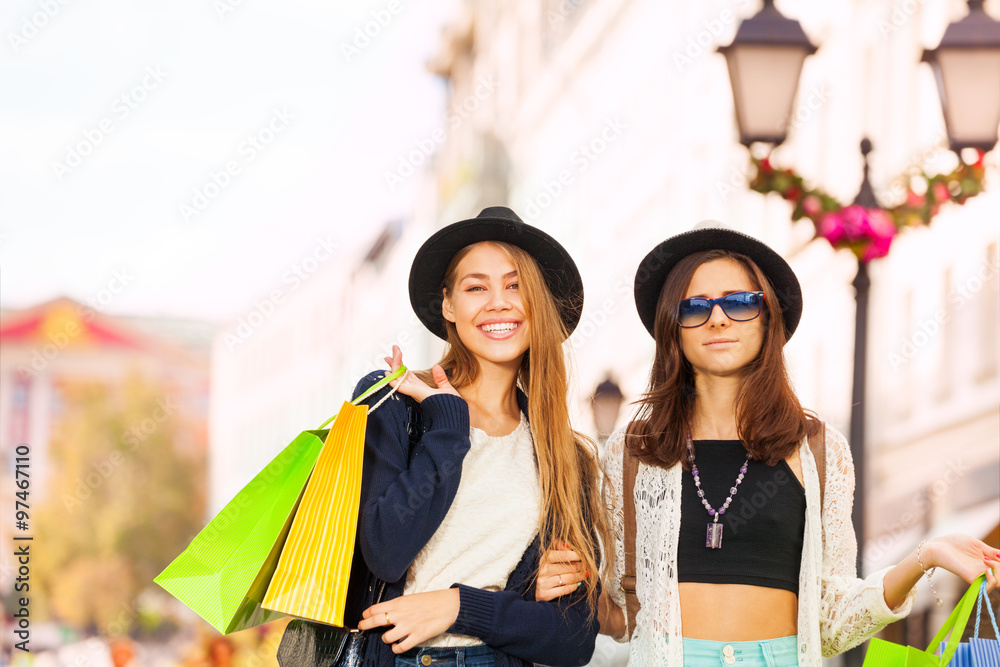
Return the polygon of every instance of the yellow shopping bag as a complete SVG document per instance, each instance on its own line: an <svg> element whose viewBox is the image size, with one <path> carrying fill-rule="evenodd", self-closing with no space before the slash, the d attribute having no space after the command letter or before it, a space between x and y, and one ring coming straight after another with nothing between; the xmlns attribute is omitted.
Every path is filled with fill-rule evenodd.
<svg viewBox="0 0 1000 667"><path fill-rule="evenodd" d="M265 609L336 626L343 626L344 610L354 548L359 507L365 432L368 408L364 404L357 406L345 402L330 429L329 435L305 489L275 571L262 604Z"/></svg>

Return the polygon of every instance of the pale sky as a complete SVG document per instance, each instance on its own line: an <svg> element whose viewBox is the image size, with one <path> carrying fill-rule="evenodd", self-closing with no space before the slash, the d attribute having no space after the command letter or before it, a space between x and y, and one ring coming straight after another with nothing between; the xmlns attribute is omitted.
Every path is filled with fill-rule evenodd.
<svg viewBox="0 0 1000 667"><path fill-rule="evenodd" d="M415 3L410 0L341 1L299 0L7 0L0 14L0 307L26 307L62 294L84 302L105 290L118 291L104 309L112 314L195 317L224 321L238 315L280 281L289 268L321 246L336 245L342 256L355 257L389 219L410 214L417 176L390 192L383 175L444 123L445 82L427 72L425 64L438 50L441 30L453 13L454 0Z"/></svg>

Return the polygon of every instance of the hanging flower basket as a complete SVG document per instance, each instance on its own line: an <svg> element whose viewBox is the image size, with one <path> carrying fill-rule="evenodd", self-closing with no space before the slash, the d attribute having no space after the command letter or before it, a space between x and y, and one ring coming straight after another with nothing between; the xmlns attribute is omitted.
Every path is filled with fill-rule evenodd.
<svg viewBox="0 0 1000 667"><path fill-rule="evenodd" d="M979 151L977 160L970 165L961 161L955 170L947 174L929 175L923 171L910 177L906 183L906 198L901 204L888 208L868 208L854 204L845 206L821 190L808 187L801 176L791 169L777 169L771 163L769 157L751 159L756 171L750 183L751 189L764 194L774 192L793 204L792 220L807 218L813 222L817 237L825 238L835 249L848 248L863 262L886 256L897 233L906 226L928 225L944 203L964 204L968 199L982 192L984 175L983 152Z"/></svg>

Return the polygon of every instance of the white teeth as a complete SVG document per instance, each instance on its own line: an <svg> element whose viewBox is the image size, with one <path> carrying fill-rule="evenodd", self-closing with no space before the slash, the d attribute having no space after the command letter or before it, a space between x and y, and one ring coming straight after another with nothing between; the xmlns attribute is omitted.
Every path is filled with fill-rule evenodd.
<svg viewBox="0 0 1000 667"><path fill-rule="evenodd" d="M507 333L514 330L518 325L515 323L500 323L494 324L482 325L481 328L485 331L491 333Z"/></svg>

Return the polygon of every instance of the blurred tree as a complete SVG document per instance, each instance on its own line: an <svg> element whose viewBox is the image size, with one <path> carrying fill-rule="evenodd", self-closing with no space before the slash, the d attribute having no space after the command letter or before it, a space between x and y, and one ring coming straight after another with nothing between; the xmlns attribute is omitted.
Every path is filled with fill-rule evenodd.
<svg viewBox="0 0 1000 667"><path fill-rule="evenodd" d="M37 553L33 554L40 594L33 596L40 604L36 611L108 637L127 633L139 616L135 600L140 591L151 586L153 577L187 546L202 524L205 502L205 457L174 446L186 427L178 405L169 399L163 389L135 375L121 386L80 383L61 387L65 407L51 444L51 473L46 500L37 513Z"/></svg>

